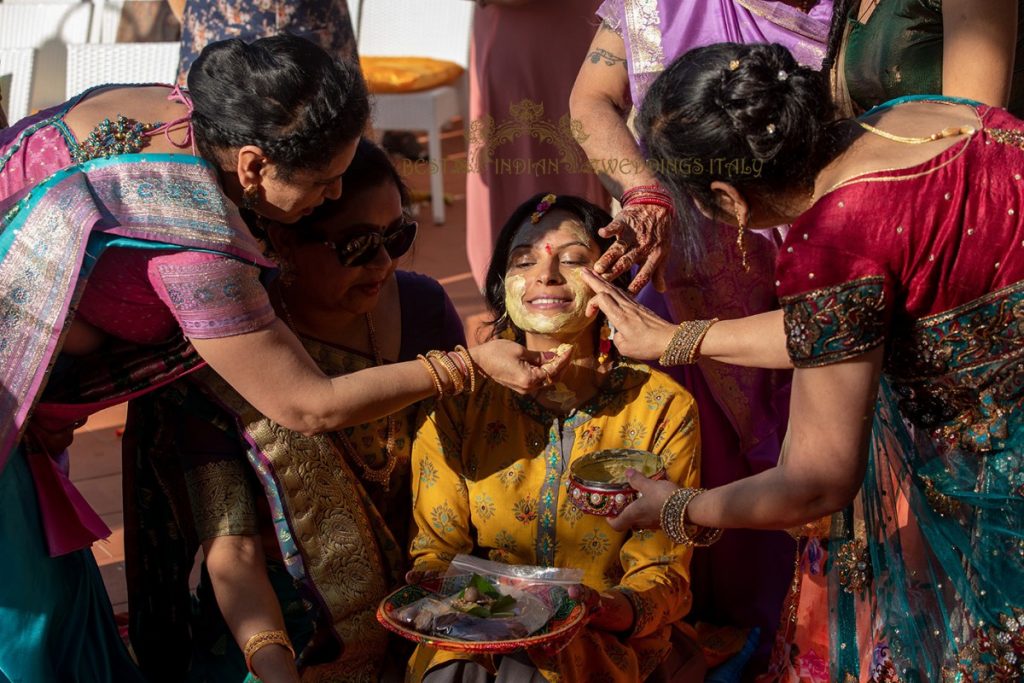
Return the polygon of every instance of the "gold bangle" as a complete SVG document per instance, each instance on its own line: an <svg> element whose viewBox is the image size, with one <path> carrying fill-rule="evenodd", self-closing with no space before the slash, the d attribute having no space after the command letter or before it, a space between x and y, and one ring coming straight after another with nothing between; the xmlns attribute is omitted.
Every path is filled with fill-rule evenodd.
<svg viewBox="0 0 1024 683"><path fill-rule="evenodd" d="M697 333L695 341L691 345L689 352L685 360L685 364L693 364L699 359L700 355L699 351L703 341L711 327L720 320L717 317L706 321L702 321Z"/></svg>
<svg viewBox="0 0 1024 683"><path fill-rule="evenodd" d="M672 494L663 505L660 516L662 529L671 540L677 544L704 547L711 545L721 537L723 530L718 528L708 527L699 527L686 521L686 511L691 501L706 490L702 488L681 488ZM696 532L692 534L687 530L687 526L696 527Z"/></svg>
<svg viewBox="0 0 1024 683"><path fill-rule="evenodd" d="M667 367L694 363L699 357L699 348L710 327L720 320L715 318L710 320L686 321L680 324L659 360L660 365Z"/></svg>
<svg viewBox="0 0 1024 683"><path fill-rule="evenodd" d="M455 352L463 359L468 370L468 378L469 384L468 391L471 393L475 393L477 386L477 374L475 364L468 350L463 345L457 345L455 348Z"/></svg>
<svg viewBox="0 0 1024 683"><path fill-rule="evenodd" d="M293 659L296 655L293 647L287 634L284 630L265 630L255 634L248 639L243 649L246 665L249 672L254 676L258 677L252 666L252 659L256 652L269 645L280 645L288 649Z"/></svg>
<svg viewBox="0 0 1024 683"><path fill-rule="evenodd" d="M660 517L662 530L673 542L679 545L689 545L691 540L684 527L682 513L683 507L700 491L692 488L680 488L671 495L662 506Z"/></svg>
<svg viewBox="0 0 1024 683"><path fill-rule="evenodd" d="M448 375L453 387L452 396L460 395L464 391L465 385L465 380L452 359L448 357L447 353L441 351L433 350L426 353L427 359L436 359Z"/></svg>
<svg viewBox="0 0 1024 683"><path fill-rule="evenodd" d="M443 398L444 396L443 386L440 378L437 372L428 358L422 354L418 354L417 358L426 368L434 384L437 394L437 398Z"/></svg>
<svg viewBox="0 0 1024 683"><path fill-rule="evenodd" d="M689 524L697 529L696 533L690 535L686 528L688 524L686 518L687 509L690 502L700 494L705 492L706 488L695 489L693 494L683 501L679 514L680 525L683 530L683 534L689 538L689 544L695 547L707 547L718 541L723 533L722 528L707 527L703 527L690 523Z"/></svg>

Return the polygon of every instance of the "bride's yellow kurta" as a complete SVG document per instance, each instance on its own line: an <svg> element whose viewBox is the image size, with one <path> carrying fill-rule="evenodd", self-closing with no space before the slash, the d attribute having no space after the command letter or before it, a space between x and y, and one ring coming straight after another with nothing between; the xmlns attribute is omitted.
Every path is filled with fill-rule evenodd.
<svg viewBox="0 0 1024 683"><path fill-rule="evenodd" d="M696 404L691 396L668 376L641 364L617 360L597 397L562 419L529 399L487 380L475 394L441 402L424 415L412 449L414 516L419 530L410 547L415 569L444 570L456 553L471 553L507 563L582 568L586 585L601 590L621 590L632 600L636 616L634 631L628 636L587 628L557 656L529 653L548 681L641 681L664 659L669 649L670 624L682 618L690 608L689 565L691 548L674 544L661 531L615 532L602 517L585 515L569 503L565 488L569 463L595 450L629 447L661 454L671 480L685 486L699 486L699 430ZM409 665L416 681L430 668L458 656L420 648Z"/></svg>

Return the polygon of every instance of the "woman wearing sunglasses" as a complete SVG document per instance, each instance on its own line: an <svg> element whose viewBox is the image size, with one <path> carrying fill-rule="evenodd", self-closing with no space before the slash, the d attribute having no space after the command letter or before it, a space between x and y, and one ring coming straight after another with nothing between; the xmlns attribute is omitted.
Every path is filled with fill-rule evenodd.
<svg viewBox="0 0 1024 683"><path fill-rule="evenodd" d="M152 680L231 682L245 680L248 666L265 682L297 681L299 668L307 680L377 680L387 659L404 665L400 649L375 622L375 606L402 577L411 516L409 464L416 406L332 433L312 437L284 428L258 412L212 372L187 385L182 383L133 405L125 441L126 455L138 464L137 501L125 507L132 634L144 671ZM269 290L280 318L293 329L321 370L331 377L416 358L432 349L454 350L464 339L461 321L441 286L431 278L398 270L396 260L410 252L417 229L402 208L409 202L406 189L384 152L364 139L343 179L342 199L326 203L293 230L268 225L269 247L283 274ZM200 544L206 557L195 622L188 624L188 576ZM257 634L288 634L260 649L250 640Z"/></svg>

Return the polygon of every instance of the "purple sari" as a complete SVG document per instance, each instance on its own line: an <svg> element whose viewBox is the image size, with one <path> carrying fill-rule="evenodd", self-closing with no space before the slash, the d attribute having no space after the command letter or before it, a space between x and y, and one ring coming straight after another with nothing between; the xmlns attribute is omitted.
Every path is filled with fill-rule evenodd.
<svg viewBox="0 0 1024 683"><path fill-rule="evenodd" d="M766 0L608 0L597 10L605 25L623 37L632 101L637 108L654 80L671 62L691 49L720 42L779 43L788 48L799 62L819 69L823 57L832 11L832 0L822 0L806 13L782 2ZM788 413L789 372L765 371L702 361L698 365L670 369L670 373L697 398L701 418L702 486L720 486L776 465ZM761 626L763 645L770 643L792 573L793 543L783 532L731 530L715 546L695 552L692 565L695 601L693 615L698 619L744 626ZM649 286L637 298L646 305L670 320L737 318L777 308L773 280L778 241L774 232L751 233L745 241L751 270L743 271L735 244L735 228L706 223L707 255L701 269L689 269L679 253L672 253L666 268L667 291L659 293Z"/></svg>
<svg viewBox="0 0 1024 683"><path fill-rule="evenodd" d="M694 48L721 42L754 43L778 43L787 47L801 64L819 68L824 57L833 4L831 0L822 0L806 13L782 2L769 0L606 0L597 11L605 24L621 35L625 44L632 99L635 106L639 106L650 84L673 60Z"/></svg>

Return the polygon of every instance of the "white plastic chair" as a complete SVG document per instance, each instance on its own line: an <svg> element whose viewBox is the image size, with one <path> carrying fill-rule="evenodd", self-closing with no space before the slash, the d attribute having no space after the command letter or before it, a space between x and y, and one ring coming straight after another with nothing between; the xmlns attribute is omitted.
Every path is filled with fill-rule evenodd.
<svg viewBox="0 0 1024 683"><path fill-rule="evenodd" d="M93 4L87 2L69 3L59 2L25 3L5 1L0 3L0 48L36 48L38 52L29 111L45 108L63 102L65 90L67 43L82 43L87 40Z"/></svg>
<svg viewBox="0 0 1024 683"><path fill-rule="evenodd" d="M125 0L92 0L93 12L89 34L88 43L115 43L122 12Z"/></svg>
<svg viewBox="0 0 1024 683"><path fill-rule="evenodd" d="M3 105L9 124L13 125L17 121L29 114L29 110L35 63L35 48L2 48L0 52L0 94L2 94Z"/></svg>
<svg viewBox="0 0 1024 683"><path fill-rule="evenodd" d="M67 78L65 97L69 98L90 87L110 83L174 83L177 73L180 44L176 42L155 42L151 43L79 44L68 45Z"/></svg>
<svg viewBox="0 0 1024 683"><path fill-rule="evenodd" d="M474 3L461 0L362 0L358 45L360 56L407 56L428 57L450 61L468 69L470 35ZM445 219L443 169L441 149L441 126L467 110L463 103L466 90L464 83L461 87L449 85L418 92L375 95L373 105L373 124L376 130L426 130L428 134L428 152L437 172L432 172L430 181L432 212L435 223L442 224Z"/></svg>

